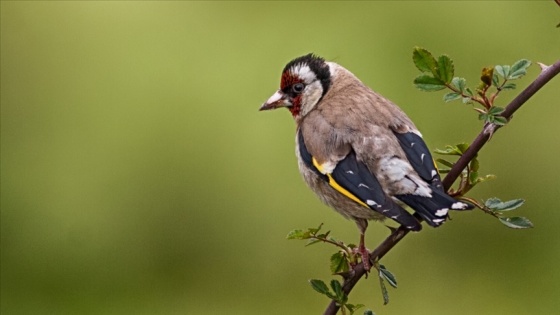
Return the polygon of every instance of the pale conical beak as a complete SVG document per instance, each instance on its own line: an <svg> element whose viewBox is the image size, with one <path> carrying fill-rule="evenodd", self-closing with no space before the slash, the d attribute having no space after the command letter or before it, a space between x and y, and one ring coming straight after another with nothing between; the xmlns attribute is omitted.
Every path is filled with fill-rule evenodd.
<svg viewBox="0 0 560 315"><path fill-rule="evenodd" d="M287 99L285 94L279 90L274 94L259 108L260 111L264 110L268 110L275 109L281 107L287 107L292 105L290 101Z"/></svg>

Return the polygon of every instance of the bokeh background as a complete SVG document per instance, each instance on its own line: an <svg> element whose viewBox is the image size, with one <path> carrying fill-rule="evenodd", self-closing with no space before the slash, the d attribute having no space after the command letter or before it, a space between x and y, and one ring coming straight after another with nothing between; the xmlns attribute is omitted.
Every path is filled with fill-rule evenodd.
<svg viewBox="0 0 560 315"><path fill-rule="evenodd" d="M294 125L288 111L258 112L258 107L277 89L281 69L290 59L312 51L344 65L377 91L400 105L418 125L431 148L472 140L482 127L469 105L442 102L442 94L416 91L411 82L418 73L411 60L412 47L422 45L436 54L448 53L455 61L456 72L475 87L482 67L498 64L511 64L520 58L551 64L560 57L560 9L553 1L439 2L26 2L1 1L1 314L321 314L329 301L312 290L306 280L316 278L330 280L328 259L335 250L323 244L305 248L303 242L284 239L289 230L324 225L337 237L351 243L358 241L357 227L320 203L299 178L294 153ZM398 277L399 289L390 289L391 303L384 307L376 277L361 282L349 298L354 303L363 303L378 314L552 314L560 309L559 155L560 78L556 78L517 112L512 123L498 132L481 153L482 173L493 173L499 178L472 191L473 198L526 198L526 205L512 214L527 216L536 224L533 230L511 230L479 211L457 214L444 226L407 237L382 262ZM372 224L366 238L371 248L390 232L380 224ZM523 87L540 73L535 64L518 84ZM500 105L505 105L516 93L502 95Z"/></svg>

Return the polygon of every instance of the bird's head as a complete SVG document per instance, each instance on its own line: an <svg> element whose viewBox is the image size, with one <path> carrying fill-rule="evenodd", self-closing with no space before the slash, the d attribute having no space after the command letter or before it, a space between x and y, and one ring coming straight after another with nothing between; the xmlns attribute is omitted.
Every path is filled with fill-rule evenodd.
<svg viewBox="0 0 560 315"><path fill-rule="evenodd" d="M260 110L267 110L285 107L291 112L296 121L303 117L312 109L316 106L327 92L331 83L331 73L329 65L324 59L313 54L308 54L290 61L285 67L282 73L280 85L280 89L269 98L260 108Z"/></svg>

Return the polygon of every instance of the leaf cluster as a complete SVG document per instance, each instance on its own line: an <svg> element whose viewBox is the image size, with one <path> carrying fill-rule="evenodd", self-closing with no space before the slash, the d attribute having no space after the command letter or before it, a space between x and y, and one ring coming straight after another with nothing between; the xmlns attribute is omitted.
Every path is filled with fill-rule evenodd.
<svg viewBox="0 0 560 315"><path fill-rule="evenodd" d="M325 295L330 299L335 301L341 308L343 314L353 314L359 309L365 306L362 304L356 304L356 305L348 303L348 297L346 293L345 294L342 288L342 284L338 280L334 279L330 281L330 289L322 280L312 279L309 282L312 288L319 293ZM371 310L365 310L364 315L370 314L374 315Z"/></svg>
<svg viewBox="0 0 560 315"><path fill-rule="evenodd" d="M479 176L479 169L480 165L477 154L469 163L464 171L460 174L459 187L455 190L450 190L449 194L469 202L486 213L498 218L500 222L508 227L520 229L533 227L531 221L524 217L504 217L502 212L514 210L524 204L524 199L516 199L504 202L495 197L489 199L484 202L471 198L465 196L468 191L478 184L496 178L496 176L491 174L483 176ZM462 156L469 147L467 143L462 143L455 145L447 145L445 149L437 149L433 152L441 155L454 156ZM447 167L452 168L454 163L438 157L437 162ZM450 169L442 169L439 173L447 173Z"/></svg>
<svg viewBox="0 0 560 315"><path fill-rule="evenodd" d="M511 65L497 65L493 67L486 67L481 70L480 83L476 89L472 89L467 86L466 79L461 77L455 77L455 70L453 61L448 55L441 55L437 59L427 50L416 46L413 51L413 61L415 65L422 73L414 79L415 86L420 90L429 92L442 90L446 88L452 91L443 96L443 101L448 102L461 99L464 104L478 104L482 106L472 108L479 113L479 119L487 123L491 123L502 126L507 124L508 120L501 115L505 109L494 105L496 99L501 92L505 90L512 90L516 88L516 84L509 81L519 79L527 73L527 68L531 65L531 61L524 59L518 61Z"/></svg>
<svg viewBox="0 0 560 315"><path fill-rule="evenodd" d="M294 230L288 233L287 238L298 240L307 240L306 246L321 243L329 244L337 247L338 251L333 254L330 259L330 269L332 273L345 277L352 268L357 265L359 259L361 259L361 254L358 253L354 244L347 245L331 236L329 231L322 233L321 230L324 224L320 224L317 228L308 228L307 230L299 229ZM309 281L313 289L335 301L342 307L343 313L348 310L352 315L355 310L364 306L360 304L354 305L348 303L348 299L346 295L342 290L341 284L336 280L331 280L330 285L333 291L331 292L323 280L313 279ZM383 298L384 304L389 303L389 296L388 291L385 285L385 281L395 288L397 287L396 277L383 265L376 262L374 265L378 272L378 276ZM369 309L365 314L373 314Z"/></svg>

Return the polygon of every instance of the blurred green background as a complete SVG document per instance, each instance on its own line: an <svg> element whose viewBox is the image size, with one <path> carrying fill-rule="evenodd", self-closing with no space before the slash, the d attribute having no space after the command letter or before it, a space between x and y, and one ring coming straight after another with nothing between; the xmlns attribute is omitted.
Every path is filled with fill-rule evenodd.
<svg viewBox="0 0 560 315"><path fill-rule="evenodd" d="M301 242L284 239L289 230L315 226L322 222L341 240L358 242L357 227L320 203L299 178L294 153L294 125L288 111L258 112L258 107L277 89L282 68L291 59L311 51L344 65L370 86L401 106L417 124L432 149L473 139L482 127L472 110L458 102L443 104L442 94L416 91L411 82L418 73L411 60L412 48L417 45L454 58L457 73L475 87L482 66L510 64L521 58L552 64L560 55L560 8L552 1L480 2L352 2L21 2L1 1L1 314L321 314L329 301L310 289L308 278L331 279L327 262L334 249L320 244L306 249ZM514 214L526 216L537 226L530 230L511 230L479 211L455 214L453 222L409 236L382 261L397 277L400 288L390 291L391 303L383 307L376 277L361 282L349 298L354 303L364 303L378 314L551 314L560 310L560 216L558 196L560 179L559 104L560 78L556 78L519 111L510 125L502 129L481 152L482 173L495 173L499 178L472 191L475 198L526 198L526 205ZM381 224L372 224L366 238L371 249L389 233ZM535 64L518 84L523 87L540 73ZM517 93L503 93L502 106Z"/></svg>

